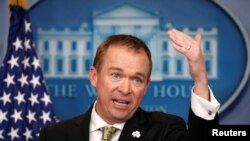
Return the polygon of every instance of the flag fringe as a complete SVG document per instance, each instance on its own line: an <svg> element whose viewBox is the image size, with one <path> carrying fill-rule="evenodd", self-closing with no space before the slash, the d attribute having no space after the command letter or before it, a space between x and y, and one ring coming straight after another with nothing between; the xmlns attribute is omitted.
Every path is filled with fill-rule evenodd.
<svg viewBox="0 0 250 141"><path fill-rule="evenodd" d="M9 5L18 6L22 7L23 9L27 9L27 5L26 0L7 0L9 1Z"/></svg>

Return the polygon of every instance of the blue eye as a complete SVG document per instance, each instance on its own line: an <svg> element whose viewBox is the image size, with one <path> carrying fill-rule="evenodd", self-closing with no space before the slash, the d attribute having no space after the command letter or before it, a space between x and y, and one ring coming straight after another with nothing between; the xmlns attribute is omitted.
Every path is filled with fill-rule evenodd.
<svg viewBox="0 0 250 141"><path fill-rule="evenodd" d="M141 85L142 84L142 80L141 79L136 77L136 78L133 79L134 84L137 86Z"/></svg>
<svg viewBox="0 0 250 141"><path fill-rule="evenodd" d="M120 79L120 75L117 73L112 73L111 75L112 79L116 81Z"/></svg>

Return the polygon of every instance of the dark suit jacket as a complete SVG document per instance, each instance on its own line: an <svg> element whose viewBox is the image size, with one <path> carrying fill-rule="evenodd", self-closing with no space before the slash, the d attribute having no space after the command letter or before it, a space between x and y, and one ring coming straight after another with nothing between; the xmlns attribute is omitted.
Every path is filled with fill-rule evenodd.
<svg viewBox="0 0 250 141"><path fill-rule="evenodd" d="M119 141L180 141L205 141L209 139L207 139L208 127L218 124L218 119L216 115L215 120L209 121L204 120L198 117L193 114L192 110L190 110L189 116L188 129L187 131L186 124L183 119L174 115L167 114L159 112L146 112L139 108L131 119L126 122L119 138ZM47 127L41 130L39 140L42 141L89 141L89 130L90 118L92 107L83 115L81 115L72 119L66 120ZM138 138L132 136L132 132L139 131L141 136Z"/></svg>

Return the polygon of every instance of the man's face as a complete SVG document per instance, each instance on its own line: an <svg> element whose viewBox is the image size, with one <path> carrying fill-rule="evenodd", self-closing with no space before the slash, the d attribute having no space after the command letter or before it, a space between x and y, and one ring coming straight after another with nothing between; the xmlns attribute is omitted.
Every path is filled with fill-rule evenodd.
<svg viewBox="0 0 250 141"><path fill-rule="evenodd" d="M115 46L111 46L106 53L102 61L102 65L98 71L92 66L90 73L90 80L92 85L96 88L97 92L97 96L96 111L107 123L112 124L126 121L134 114L140 104L149 84L148 74L149 72L149 61L145 52L141 51L139 53L132 50L124 46L120 47Z"/></svg>

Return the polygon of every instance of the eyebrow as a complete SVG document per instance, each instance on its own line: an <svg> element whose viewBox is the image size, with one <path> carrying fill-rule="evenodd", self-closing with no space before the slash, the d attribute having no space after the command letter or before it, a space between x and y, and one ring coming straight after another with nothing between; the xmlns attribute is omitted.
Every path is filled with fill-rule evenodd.
<svg viewBox="0 0 250 141"><path fill-rule="evenodd" d="M117 67L111 67L107 69L109 70L113 70L122 71L122 69Z"/></svg>

